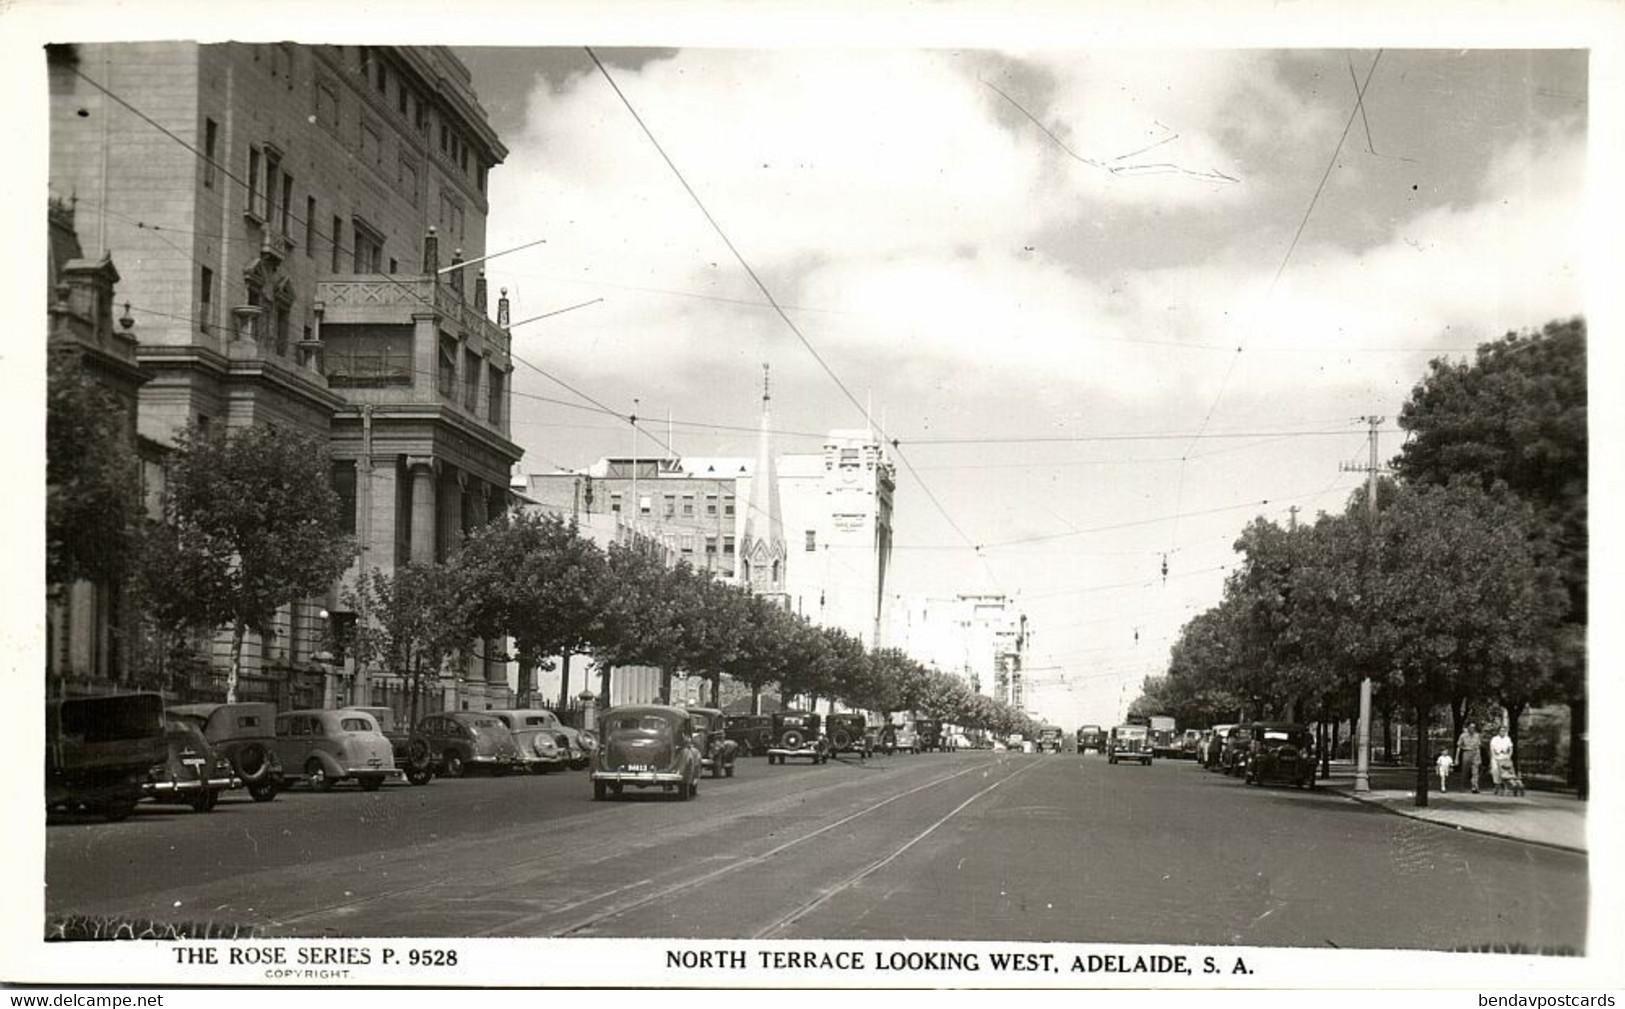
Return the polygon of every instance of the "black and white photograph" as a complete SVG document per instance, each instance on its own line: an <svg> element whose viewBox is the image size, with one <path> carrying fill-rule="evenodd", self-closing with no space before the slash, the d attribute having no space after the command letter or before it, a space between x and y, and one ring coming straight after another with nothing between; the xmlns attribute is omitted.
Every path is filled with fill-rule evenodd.
<svg viewBox="0 0 1625 1009"><path fill-rule="evenodd" d="M0 13L17 90L8 259L24 321L11 348L15 564L5 624L25 758L11 790L4 981L53 984L749 987L1620 989L1616 781L1606 727L1618 712L1607 501L1592 510L1592 438L1604 491L1617 491L1617 196L1619 9L1588 2L1452 15L1429 27L1314 5L1256 6L1246 28L1206 5L1124 9L840 7L569 8L514 4L454 12L287 4L285 20L34 3Z"/></svg>

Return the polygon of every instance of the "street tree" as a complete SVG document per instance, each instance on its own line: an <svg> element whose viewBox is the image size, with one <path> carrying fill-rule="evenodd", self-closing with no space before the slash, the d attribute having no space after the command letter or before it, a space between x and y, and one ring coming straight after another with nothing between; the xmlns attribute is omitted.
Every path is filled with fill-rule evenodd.
<svg viewBox="0 0 1625 1009"><path fill-rule="evenodd" d="M570 665L573 655L590 650L601 637L610 588L605 557L595 545L579 535L574 523L557 516L511 512L471 532L453 563L462 583L471 587L470 620L479 634L487 638L512 637L521 672L520 694L529 695L535 668L550 656L559 655L561 664L560 706L568 706L570 691Z"/></svg>
<svg viewBox="0 0 1625 1009"><path fill-rule="evenodd" d="M55 585L80 579L112 584L126 576L135 559L142 508L139 468L126 411L114 395L84 371L77 354L53 348L47 359L46 580Z"/></svg>
<svg viewBox="0 0 1625 1009"><path fill-rule="evenodd" d="M231 636L226 701L235 702L245 634L251 630L267 640L273 635L276 610L292 601L325 593L353 559L355 545L340 527L338 494L332 490L327 442L292 430L256 425L228 432L204 432L192 426L179 433L169 464L165 510L166 529L141 556L145 594L162 625L229 629Z"/></svg>
<svg viewBox="0 0 1625 1009"><path fill-rule="evenodd" d="M408 689L408 725L416 725L424 687L430 678L438 678L447 659L469 647L473 634L472 613L476 600L457 568L441 565L408 564L388 573L375 568L360 575L343 596L349 607L366 618L356 622L339 645L354 655L358 668L370 671L376 667L402 680Z"/></svg>

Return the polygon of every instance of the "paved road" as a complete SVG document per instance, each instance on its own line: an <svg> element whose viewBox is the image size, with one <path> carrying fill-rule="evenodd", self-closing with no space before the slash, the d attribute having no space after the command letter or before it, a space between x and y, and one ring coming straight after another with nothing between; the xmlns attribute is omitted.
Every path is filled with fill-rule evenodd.
<svg viewBox="0 0 1625 1009"><path fill-rule="evenodd" d="M208 815L144 809L127 823L57 822L48 828L47 910L250 924L279 935L578 936L999 939L1382 948L1583 950L1588 896L1586 857L1412 821L1326 793L1250 787L1181 762L1111 766L1097 756L971 753L878 757L866 763L774 766L744 760L735 779L705 780L693 803L651 794L594 804L585 774L435 782L426 788L390 787L378 793L286 794L268 806L229 800Z"/></svg>

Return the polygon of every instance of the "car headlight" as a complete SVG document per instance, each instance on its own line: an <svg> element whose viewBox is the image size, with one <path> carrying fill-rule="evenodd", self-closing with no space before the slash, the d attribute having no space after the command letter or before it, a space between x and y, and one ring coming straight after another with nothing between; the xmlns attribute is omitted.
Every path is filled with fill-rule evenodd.
<svg viewBox="0 0 1625 1009"><path fill-rule="evenodd" d="M582 731L579 736L580 742L584 749L591 750L596 748L598 741L596 736L593 732L587 731Z"/></svg>

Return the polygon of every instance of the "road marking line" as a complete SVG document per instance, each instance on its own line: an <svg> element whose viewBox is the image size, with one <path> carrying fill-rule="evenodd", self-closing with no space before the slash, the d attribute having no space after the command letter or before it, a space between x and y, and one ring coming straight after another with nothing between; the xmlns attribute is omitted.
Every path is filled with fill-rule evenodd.
<svg viewBox="0 0 1625 1009"><path fill-rule="evenodd" d="M889 864L978 799L1038 764L1028 763L1014 772L980 790L922 832L889 855L844 880L815 899L790 914L754 934L752 938L763 939L784 929L846 889Z"/></svg>
<svg viewBox="0 0 1625 1009"><path fill-rule="evenodd" d="M745 858L692 879L672 885L645 897L606 911L553 932L552 937L564 937L589 928L600 922L692 888L742 868L759 864L791 848L908 796L978 770L985 770L986 764L979 764L936 779L883 800L811 832L783 843L765 852ZM549 916L543 913L523 917L478 934L486 934ZM611 896L618 891L609 891L600 897ZM587 903L596 898L589 898L578 903Z"/></svg>

